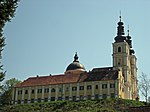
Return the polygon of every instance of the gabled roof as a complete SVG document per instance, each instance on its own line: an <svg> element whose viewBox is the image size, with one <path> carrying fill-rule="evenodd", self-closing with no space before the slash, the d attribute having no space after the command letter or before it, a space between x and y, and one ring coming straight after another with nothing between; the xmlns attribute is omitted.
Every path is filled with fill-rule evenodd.
<svg viewBox="0 0 150 112"><path fill-rule="evenodd" d="M16 85L16 87L24 87L35 86L39 86L60 84L75 83L79 82L96 81L112 80L116 80L118 77L118 71L116 70L110 69L110 67L108 68L98 68L91 70L93 71L82 73L83 74L74 75L70 74L64 75L65 74L57 75L47 76L43 76L31 77L26 80L25 80L21 83Z"/></svg>

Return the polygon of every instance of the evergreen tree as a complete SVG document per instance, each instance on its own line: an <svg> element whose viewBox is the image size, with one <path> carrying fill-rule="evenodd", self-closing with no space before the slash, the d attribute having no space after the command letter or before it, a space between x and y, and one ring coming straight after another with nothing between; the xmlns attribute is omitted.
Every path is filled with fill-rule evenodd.
<svg viewBox="0 0 150 112"><path fill-rule="evenodd" d="M17 7L19 0L0 0L0 60L2 57L2 52L5 45L5 38L3 33L3 29L6 23L11 21L11 18L14 17L15 13L15 11ZM4 79L5 75L5 70L4 72L2 66L4 65L0 65L0 81L1 83ZM0 82L0 94L1 92L2 86ZM0 63L1 64L1 60Z"/></svg>

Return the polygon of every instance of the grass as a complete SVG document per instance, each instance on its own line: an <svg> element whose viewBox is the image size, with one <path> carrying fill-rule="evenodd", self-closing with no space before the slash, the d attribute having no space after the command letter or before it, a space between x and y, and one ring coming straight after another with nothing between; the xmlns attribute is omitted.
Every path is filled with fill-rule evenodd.
<svg viewBox="0 0 150 112"><path fill-rule="evenodd" d="M120 99L102 99L100 100L93 100L79 101L73 102L75 101L57 101L47 102L39 103L23 104L11 105L0 107L0 112L127 112L127 110L129 107L138 106L143 106L146 104L143 102L130 100Z"/></svg>

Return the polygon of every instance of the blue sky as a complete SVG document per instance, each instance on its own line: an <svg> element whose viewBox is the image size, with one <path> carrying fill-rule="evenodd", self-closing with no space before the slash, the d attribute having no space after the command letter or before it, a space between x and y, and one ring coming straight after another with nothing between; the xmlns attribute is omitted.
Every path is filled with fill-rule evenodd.
<svg viewBox="0 0 150 112"><path fill-rule="evenodd" d="M27 78L31 76L41 75L58 74L64 73L67 66L73 61L74 52L78 52L80 61L85 67L87 71L95 67L99 67L112 66L112 44L116 35L117 29L117 23L119 20L119 13L121 9L122 15L122 20L124 23L125 29L125 33L127 36L127 30L128 24L130 27L130 34L132 37L133 43L133 47L136 53L138 61L137 63L138 67L138 76L143 72L149 75L150 74L149 67L150 59L149 61L150 54L149 50L150 34L150 13L150 0L42 0L44 1L36 0L21 0L17 9L16 14L11 23L7 23L4 29L6 40L6 44L5 48L3 52L3 56L2 63L4 64L4 68L7 72L6 79L9 79L15 77L21 80L25 80Z"/></svg>

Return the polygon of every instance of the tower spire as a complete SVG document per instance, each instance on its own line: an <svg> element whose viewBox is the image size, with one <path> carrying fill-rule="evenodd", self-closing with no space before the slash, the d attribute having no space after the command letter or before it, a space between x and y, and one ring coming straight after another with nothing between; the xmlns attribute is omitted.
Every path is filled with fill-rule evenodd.
<svg viewBox="0 0 150 112"><path fill-rule="evenodd" d="M128 36L127 34L127 39L130 40L131 38L129 30L129 24L128 26L128 31L127 29Z"/></svg>
<svg viewBox="0 0 150 112"><path fill-rule="evenodd" d="M121 21L121 11L120 9L120 14L119 19L120 17L120 23Z"/></svg>
<svg viewBox="0 0 150 112"><path fill-rule="evenodd" d="M117 35L119 36L124 35L124 29L123 22L121 20L122 16L121 18L121 15L119 16L120 20L118 23L118 27L117 28L118 30Z"/></svg>
<svg viewBox="0 0 150 112"><path fill-rule="evenodd" d="M118 42L123 42L127 39L126 38L124 35L124 23L122 21L121 12L120 10L119 20L117 30L117 36L115 37L115 41Z"/></svg>
<svg viewBox="0 0 150 112"><path fill-rule="evenodd" d="M129 24L128 27L127 33L128 33L127 38L127 42L129 45L131 49L132 47L132 42L131 37L129 33L130 33L129 30Z"/></svg>
<svg viewBox="0 0 150 112"><path fill-rule="evenodd" d="M129 37L129 24L128 26L128 31L127 29L128 35Z"/></svg>

